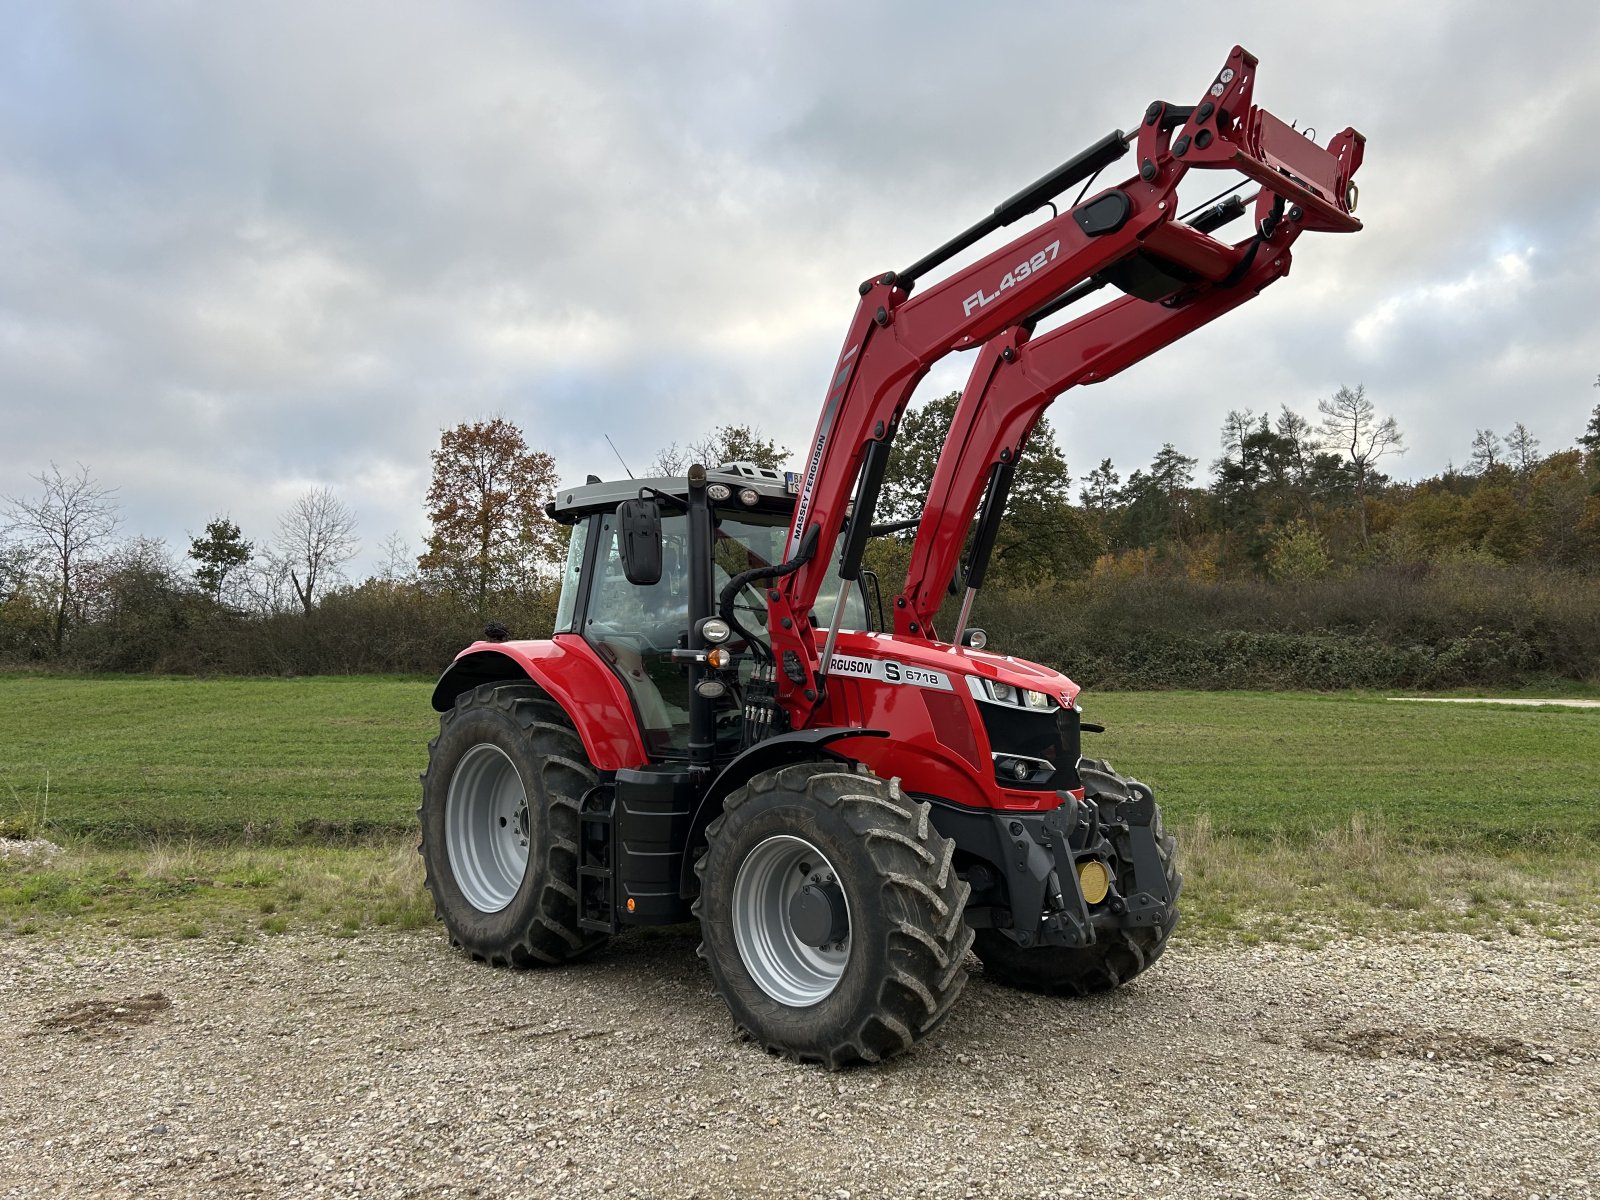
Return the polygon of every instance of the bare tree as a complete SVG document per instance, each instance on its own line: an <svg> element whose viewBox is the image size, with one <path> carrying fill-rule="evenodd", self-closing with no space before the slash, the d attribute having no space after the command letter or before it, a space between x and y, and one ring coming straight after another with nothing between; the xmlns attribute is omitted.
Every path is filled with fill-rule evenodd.
<svg viewBox="0 0 1600 1200"><path fill-rule="evenodd" d="M1517 422L1505 440L1507 449L1513 464L1519 472L1525 475L1530 473L1540 460L1538 453L1539 440L1535 438L1522 422Z"/></svg>
<svg viewBox="0 0 1600 1200"><path fill-rule="evenodd" d="M1337 449L1348 457L1355 471L1360 533L1364 547L1369 541L1365 504L1368 485L1376 463L1389 454L1405 453L1402 434L1393 415L1379 419L1372 401L1365 396L1364 385L1358 385L1354 390L1342 385L1332 398L1318 401L1318 409L1323 418L1318 431L1331 449Z"/></svg>
<svg viewBox="0 0 1600 1200"><path fill-rule="evenodd" d="M739 424L726 424L717 427L708 435L681 448L674 442L658 453L649 468L655 474L673 477L682 475L692 463L698 462L711 468L727 462L746 461L774 470L782 469L792 451L763 436L759 427Z"/></svg>
<svg viewBox="0 0 1600 1200"><path fill-rule="evenodd" d="M310 616L317 594L331 581L342 577L342 569L359 551L355 513L326 487L316 487L302 494L280 519L277 551L287 565L292 586L305 614Z"/></svg>
<svg viewBox="0 0 1600 1200"><path fill-rule="evenodd" d="M76 475L64 475L53 461L48 470L32 477L42 486L42 494L33 498L6 497L5 532L35 553L51 578L53 613L52 644L57 657L63 650L69 614L80 606L84 569L88 561L112 539L119 524L115 489L96 484L86 466L79 464Z"/></svg>
<svg viewBox="0 0 1600 1200"><path fill-rule="evenodd" d="M413 582L417 576L416 556L412 551L409 543L399 530L392 532L380 545L382 560L376 577L386 583L397 584Z"/></svg>

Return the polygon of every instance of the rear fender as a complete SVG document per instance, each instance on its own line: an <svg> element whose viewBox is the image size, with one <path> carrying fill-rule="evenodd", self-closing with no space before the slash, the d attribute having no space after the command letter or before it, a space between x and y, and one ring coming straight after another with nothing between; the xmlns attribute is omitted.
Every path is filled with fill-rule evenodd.
<svg viewBox="0 0 1600 1200"><path fill-rule="evenodd" d="M486 683L531 681L548 694L571 718L593 766L604 772L645 765L649 758L640 737L631 700L624 687L582 638L567 634L548 641L477 642L465 649L442 675L433 691L432 704L437 711L448 711L460 695Z"/></svg>
<svg viewBox="0 0 1600 1200"><path fill-rule="evenodd" d="M847 739L889 737L885 730L834 727L802 730L769 737L744 751L725 766L701 798L691 820L680 878L680 896L690 899L698 894L698 882L694 872L694 866L704 841L706 827L721 813L726 797L756 775L792 763L832 759L854 766L854 760L828 749L831 743Z"/></svg>

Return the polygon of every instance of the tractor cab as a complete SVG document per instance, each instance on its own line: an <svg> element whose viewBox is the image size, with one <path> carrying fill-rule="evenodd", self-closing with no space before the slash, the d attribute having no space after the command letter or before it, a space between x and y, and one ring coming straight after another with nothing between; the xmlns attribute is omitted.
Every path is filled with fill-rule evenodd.
<svg viewBox="0 0 1600 1200"><path fill-rule="evenodd" d="M708 615L693 608L696 557L691 551L691 490L685 477L590 483L563 491L551 507L553 518L572 527L554 631L582 636L623 683L635 709L645 746L653 761L688 758L693 707L691 638L695 618ZM704 487L710 527L708 595L717 597L737 574L782 563L793 503L784 475L749 463L729 463L707 471ZM700 701L710 703L715 760L732 757L747 743L738 701L759 662L770 655L767 598L753 582L740 587L731 600L737 624L725 646L738 687L702 687ZM618 507L642 497L654 502L654 521L659 527L659 573L630 572L627 529ZM876 581L868 575L847 585L844 626L852 631L878 628L869 617L866 588ZM842 583L836 571L822 593L831 613Z"/></svg>

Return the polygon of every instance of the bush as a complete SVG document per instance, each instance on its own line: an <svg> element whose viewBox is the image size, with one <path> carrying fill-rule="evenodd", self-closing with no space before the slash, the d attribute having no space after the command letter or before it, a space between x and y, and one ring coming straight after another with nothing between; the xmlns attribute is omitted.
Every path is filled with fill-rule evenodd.
<svg viewBox="0 0 1600 1200"><path fill-rule="evenodd" d="M1514 685L1531 674L1600 680L1600 589L1586 576L1562 571L1464 564L1445 567L1385 566L1342 577L1280 586L1254 579L1205 583L1182 577L1137 577L1105 572L1060 586L981 595L974 615L997 649L1059 668L1083 685L1104 688L1414 688L1465 685ZM948 626L954 614L945 612L940 627Z"/></svg>
<svg viewBox="0 0 1600 1200"><path fill-rule="evenodd" d="M1090 578L980 593L974 617L998 650L1051 665L1095 688L1410 688L1513 685L1532 675L1600 680L1600 591L1593 578L1571 571L1470 561L1378 565L1357 573L1280 584L1257 579L1208 581L1206 571L1159 571L1127 555L1103 563ZM81 669L199 674L437 673L484 625L463 599L410 581L374 580L328 593L311 614L247 615L218 604L180 581L154 554L120 560L106 571L60 665ZM16 665L48 658L47 614L20 592L0 608L0 661ZM500 597L490 613L520 638L548 637L554 618L555 588L546 584L531 592ZM904 553L877 555L886 600L904 583ZM950 599L938 627L951 632L960 598Z"/></svg>

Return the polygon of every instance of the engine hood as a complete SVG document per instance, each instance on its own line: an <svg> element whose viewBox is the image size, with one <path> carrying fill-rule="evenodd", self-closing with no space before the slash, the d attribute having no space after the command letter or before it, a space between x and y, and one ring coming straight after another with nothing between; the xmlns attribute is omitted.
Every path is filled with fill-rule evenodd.
<svg viewBox="0 0 1600 1200"><path fill-rule="evenodd" d="M1080 689L1068 676L1042 665L1010 656L964 647L951 647L936 643L896 638L888 634L869 632L841 632L835 646L835 657L889 660L915 667L957 675L972 675L1052 695L1068 706L1074 704ZM826 635L819 630L817 636L819 651Z"/></svg>

